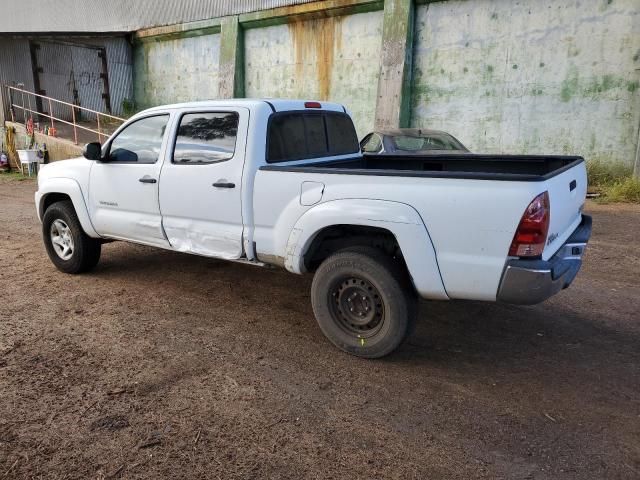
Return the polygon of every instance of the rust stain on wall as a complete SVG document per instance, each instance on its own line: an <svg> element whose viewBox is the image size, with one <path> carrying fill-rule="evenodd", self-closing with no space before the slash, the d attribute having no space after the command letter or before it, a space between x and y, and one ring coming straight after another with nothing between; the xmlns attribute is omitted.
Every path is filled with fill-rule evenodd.
<svg viewBox="0 0 640 480"><path fill-rule="evenodd" d="M319 91L319 100L327 100L330 94L331 76L335 52L341 50L342 33L341 28L342 17L327 17L303 21L293 21L288 24L290 33L294 44L296 82L301 82L304 76L314 72L317 78Z"/></svg>

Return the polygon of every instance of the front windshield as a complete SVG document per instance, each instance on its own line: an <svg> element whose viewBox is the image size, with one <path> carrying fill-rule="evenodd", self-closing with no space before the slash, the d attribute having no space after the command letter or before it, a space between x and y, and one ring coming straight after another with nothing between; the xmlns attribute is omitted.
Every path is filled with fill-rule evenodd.
<svg viewBox="0 0 640 480"><path fill-rule="evenodd" d="M400 135L392 137L397 150L412 152L414 151L437 150L467 150L456 139L446 134L439 133L435 134L425 134L421 136Z"/></svg>

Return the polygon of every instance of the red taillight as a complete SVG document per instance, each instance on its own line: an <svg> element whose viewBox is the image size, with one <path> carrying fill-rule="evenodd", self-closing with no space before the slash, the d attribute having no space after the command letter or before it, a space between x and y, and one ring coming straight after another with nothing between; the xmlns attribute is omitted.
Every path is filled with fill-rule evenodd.
<svg viewBox="0 0 640 480"><path fill-rule="evenodd" d="M304 103L305 108L321 108L321 104L319 102L309 101Z"/></svg>
<svg viewBox="0 0 640 480"><path fill-rule="evenodd" d="M538 256L542 254L546 242L550 220L550 205L548 192L545 191L533 199L533 200L526 209L521 219L511 244L509 251L509 256Z"/></svg>

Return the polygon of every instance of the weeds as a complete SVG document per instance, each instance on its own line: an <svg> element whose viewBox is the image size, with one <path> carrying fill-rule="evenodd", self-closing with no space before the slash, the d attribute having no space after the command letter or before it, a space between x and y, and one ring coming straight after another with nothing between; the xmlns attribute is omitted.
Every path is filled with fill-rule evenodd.
<svg viewBox="0 0 640 480"><path fill-rule="evenodd" d="M632 177L633 172L631 166L621 162L588 161L587 164L587 170L589 186L589 190L596 192L601 194L600 201L605 202L617 202L640 203L640 179Z"/></svg>
<svg viewBox="0 0 640 480"><path fill-rule="evenodd" d="M628 177L618 181L604 188L604 196L603 200L606 202L613 202L640 203L640 179L632 177Z"/></svg>
<svg viewBox="0 0 640 480"><path fill-rule="evenodd" d="M632 175L632 167L622 162L606 162L598 160L587 161L587 172L590 186L596 187L596 188L612 184L629 177Z"/></svg>
<svg viewBox="0 0 640 480"><path fill-rule="evenodd" d="M35 180L37 177L34 175L30 177L26 175L22 175L19 171L13 171L9 172L0 172L0 180L3 180L11 182L16 181L24 181Z"/></svg>
<svg viewBox="0 0 640 480"><path fill-rule="evenodd" d="M136 106L133 100L126 98L121 103L123 115L127 118L131 117L132 116L139 111Z"/></svg>

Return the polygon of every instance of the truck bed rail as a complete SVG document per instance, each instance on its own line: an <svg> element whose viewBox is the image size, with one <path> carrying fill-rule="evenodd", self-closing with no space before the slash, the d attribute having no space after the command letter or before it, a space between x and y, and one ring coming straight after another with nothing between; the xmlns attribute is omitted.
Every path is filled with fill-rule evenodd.
<svg viewBox="0 0 640 480"><path fill-rule="evenodd" d="M300 164L289 163L285 164L273 164L262 166L260 170L357 175L422 177L514 181L544 181L572 168L585 160L579 156L531 155L454 154L438 154L431 156L366 155L337 160Z"/></svg>

